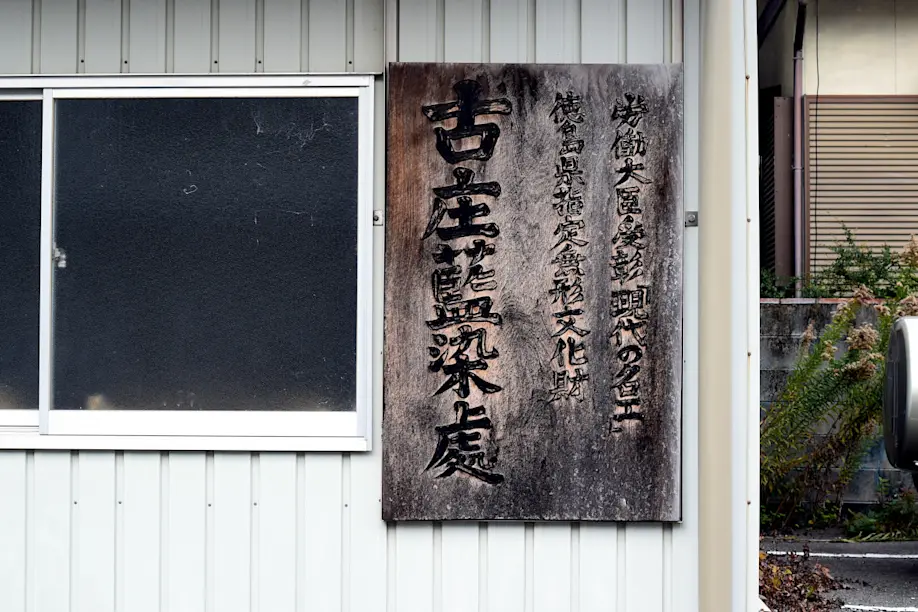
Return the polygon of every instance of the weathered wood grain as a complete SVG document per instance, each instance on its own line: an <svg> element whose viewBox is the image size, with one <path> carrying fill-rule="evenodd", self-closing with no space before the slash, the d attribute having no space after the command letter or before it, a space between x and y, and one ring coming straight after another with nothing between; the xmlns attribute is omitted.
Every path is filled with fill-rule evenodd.
<svg viewBox="0 0 918 612"><path fill-rule="evenodd" d="M682 240L682 71L679 65L537 65L391 64L388 97L384 392L384 518L388 520L449 520L453 519L679 521L681 514ZM491 157L451 163L438 151L434 128L454 129L458 119L430 120L421 108L457 100L454 85L463 80L477 81L489 110L472 118L476 126L493 124L500 129ZM459 285L441 290L440 301L489 297L501 322L476 320L434 329L427 323L436 319L433 274L451 265L437 245L449 245L461 273ZM458 166L474 172L473 183L499 182L500 194L471 194L471 206L486 203L490 213L470 220L489 234L455 238L436 232L457 225L458 199L432 190L455 185ZM564 167L582 170L582 210L555 212L564 133L555 119L556 94L581 96L580 107L568 106L568 140L583 140L582 151L568 145ZM436 427L457 423L456 401L485 412L468 416L470 424L489 418L491 429L476 426L462 433L481 436L452 441L437 466L427 469L440 440ZM565 330L554 313L565 310L553 279L580 282L582 300L569 288L566 320L581 331ZM574 377L578 368L587 378L580 382L580 395L556 397L555 372ZM477 364L466 398L454 374L462 359ZM643 142L624 143L615 135L628 132L630 120L643 135ZM647 110L636 119L622 109L640 110L640 101L627 101L625 93L640 95ZM622 201L615 184L622 189L637 187L638 203ZM584 258L562 274L559 253ZM493 129L480 139L463 139L460 149L482 148ZM466 283L472 264L495 273ZM614 150L631 155L635 175L623 171L627 158ZM475 239L493 246L493 251L476 251ZM630 290L631 302L622 302L623 290ZM568 394L576 388L568 379L564 386Z"/></svg>

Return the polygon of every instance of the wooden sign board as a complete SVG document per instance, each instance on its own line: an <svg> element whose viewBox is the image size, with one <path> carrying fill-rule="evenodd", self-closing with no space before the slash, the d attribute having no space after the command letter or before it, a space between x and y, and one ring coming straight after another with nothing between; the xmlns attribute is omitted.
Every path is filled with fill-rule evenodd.
<svg viewBox="0 0 918 612"><path fill-rule="evenodd" d="M384 456L383 518L390 520L489 520L678 521L681 517L681 430L683 218L682 185L682 68L677 65L533 65L391 64L388 85L387 183L383 450Z"/></svg>

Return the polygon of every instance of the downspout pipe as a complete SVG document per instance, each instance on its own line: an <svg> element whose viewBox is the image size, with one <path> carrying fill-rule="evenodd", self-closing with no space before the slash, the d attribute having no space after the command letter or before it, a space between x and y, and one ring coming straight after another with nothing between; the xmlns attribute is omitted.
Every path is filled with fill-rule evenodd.
<svg viewBox="0 0 918 612"><path fill-rule="evenodd" d="M804 150L803 141L803 47L805 31L807 0L798 0L794 42L793 43L793 109L794 113L793 132L793 182L794 255L795 294L800 297L802 290L804 244L803 235L804 224L803 205L804 194L803 183Z"/></svg>

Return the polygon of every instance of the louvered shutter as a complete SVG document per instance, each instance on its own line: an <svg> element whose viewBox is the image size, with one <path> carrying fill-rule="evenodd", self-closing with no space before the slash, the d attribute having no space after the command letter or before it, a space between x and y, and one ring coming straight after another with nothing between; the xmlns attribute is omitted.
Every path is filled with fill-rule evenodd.
<svg viewBox="0 0 918 612"><path fill-rule="evenodd" d="M809 270L815 271L827 265L834 256L830 248L844 239L844 227L850 228L858 242L876 248L885 244L898 251L918 230L918 97L824 96L806 99L807 137L806 181L807 253Z"/></svg>

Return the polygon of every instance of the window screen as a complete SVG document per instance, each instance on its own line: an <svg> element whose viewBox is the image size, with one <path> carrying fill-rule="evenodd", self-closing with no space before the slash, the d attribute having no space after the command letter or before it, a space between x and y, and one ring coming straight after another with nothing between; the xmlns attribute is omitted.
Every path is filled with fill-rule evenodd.
<svg viewBox="0 0 918 612"><path fill-rule="evenodd" d="M41 101L5 101L0 103L0 277L2 281L0 288L0 408L38 408L38 370L40 267L41 164Z"/></svg>
<svg viewBox="0 0 918 612"><path fill-rule="evenodd" d="M357 98L202 99L164 99L62 100L56 101L55 204L55 242L67 265L54 268L54 407L60 409L306 410L355 410L357 234ZM17 238L22 261L13 268L4 256L1 265L16 272L23 297L37 293L37 284L23 270L35 260L38 228L38 195L28 191L35 204L3 208L6 229L13 214L36 235ZM35 335L35 318L23 309L16 327ZM21 365L16 380L25 381L34 371ZM26 164L6 146L0 154Z"/></svg>

